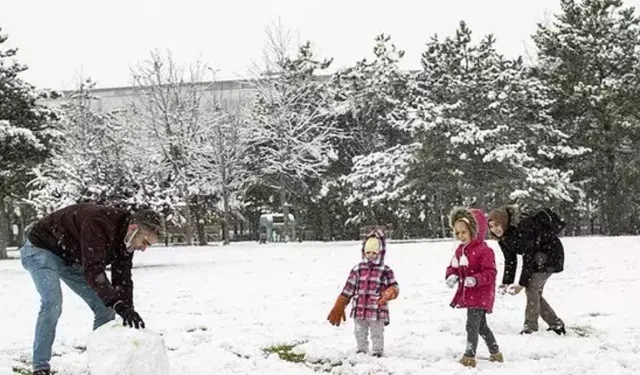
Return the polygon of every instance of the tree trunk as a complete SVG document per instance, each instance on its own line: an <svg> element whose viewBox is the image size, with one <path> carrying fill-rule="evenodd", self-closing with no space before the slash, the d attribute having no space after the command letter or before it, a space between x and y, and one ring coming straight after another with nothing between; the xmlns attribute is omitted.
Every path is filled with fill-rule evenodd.
<svg viewBox="0 0 640 375"><path fill-rule="evenodd" d="M204 218L205 214L202 208L202 203L199 196L196 196L195 199L196 201L195 206L193 211L196 222L196 227L198 243L200 246L204 246L208 244L205 228L205 223Z"/></svg>
<svg viewBox="0 0 640 375"><path fill-rule="evenodd" d="M223 187L223 211L224 209L223 216L223 245L230 245L229 233L230 221L229 192L226 187Z"/></svg>
<svg viewBox="0 0 640 375"><path fill-rule="evenodd" d="M435 233L437 232L437 226L435 225L437 214L438 216L436 197L435 195L432 195L430 203L426 209L425 214L425 219L424 238L431 238L435 237Z"/></svg>
<svg viewBox="0 0 640 375"><path fill-rule="evenodd" d="M169 245L169 236L167 232L167 227L166 218L163 214L162 219L162 231L164 238L165 247L168 247Z"/></svg>
<svg viewBox="0 0 640 375"><path fill-rule="evenodd" d="M322 241L331 241L333 236L332 234L331 221L329 215L328 209L329 205L325 204L321 206L321 216L320 218L322 227L321 231Z"/></svg>
<svg viewBox="0 0 640 375"><path fill-rule="evenodd" d="M186 222L185 225L185 239L186 245L193 245L193 234L192 217L191 212L189 195L185 193L185 200L184 198L185 206L185 211L184 213Z"/></svg>
<svg viewBox="0 0 640 375"><path fill-rule="evenodd" d="M9 238L8 237L9 234L6 229L8 221L5 208L5 198L0 196L0 260L4 259L8 259L7 248Z"/></svg>
<svg viewBox="0 0 640 375"><path fill-rule="evenodd" d="M284 229L283 236L286 243L287 240L290 236L289 210L289 208L286 202L286 182L284 174L280 174L280 197L281 205L284 217Z"/></svg>
<svg viewBox="0 0 640 375"><path fill-rule="evenodd" d="M616 160L613 151L607 151L606 161L603 172L606 177L604 181L606 188L604 200L605 204L603 205L607 229L607 235L611 235L616 236L621 234L624 230L622 222L623 215L624 197L620 193L620 187L617 182L618 181L615 169Z"/></svg>
<svg viewBox="0 0 640 375"><path fill-rule="evenodd" d="M443 200L443 197L439 197L434 194L436 205L436 211L438 214L438 224L440 232L441 238L447 238L448 220L445 209L442 204Z"/></svg>
<svg viewBox="0 0 640 375"><path fill-rule="evenodd" d="M573 216L574 218L573 226L571 234L573 236L582 236L582 228L583 212L577 210L573 211L575 212Z"/></svg>
<svg viewBox="0 0 640 375"><path fill-rule="evenodd" d="M17 224L18 231L16 239L17 244L20 248L24 243L25 241L25 237L24 228L25 226L24 213L22 209L20 209L20 215L18 219L19 220Z"/></svg>
<svg viewBox="0 0 640 375"><path fill-rule="evenodd" d="M595 235L595 216L597 213L597 211L593 209L593 200L589 197L588 199L587 197L587 202L586 219L588 227L588 234L593 235Z"/></svg>

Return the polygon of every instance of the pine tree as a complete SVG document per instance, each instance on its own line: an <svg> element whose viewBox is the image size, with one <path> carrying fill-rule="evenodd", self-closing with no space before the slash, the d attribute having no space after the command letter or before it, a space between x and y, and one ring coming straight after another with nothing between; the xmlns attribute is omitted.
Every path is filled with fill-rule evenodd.
<svg viewBox="0 0 640 375"><path fill-rule="evenodd" d="M393 126L390 116L403 102L407 98L411 74L401 69L399 63L404 55L404 51L397 48L388 35L382 34L375 37L372 60L363 59L351 67L335 72L331 80L331 88L335 103L336 120L338 125L348 136L338 144L340 150L339 171L347 174L353 165L353 157L383 151L398 144L408 143L411 135Z"/></svg>
<svg viewBox="0 0 640 375"><path fill-rule="evenodd" d="M509 202L532 204L574 200L580 191L571 181L572 172L555 166L556 160L580 155L584 150L569 147L567 135L552 126L548 112L549 104L544 85L531 75L520 58L513 60L506 59L496 51L493 35L487 35L476 44L472 43L471 30L462 21L456 34L441 41L434 35L422 57L423 70L417 77L418 82L414 100L413 127L418 127L422 147L418 154L419 160L414 166L412 182L422 191L435 194L449 206L456 204L486 206L490 204Z"/></svg>
<svg viewBox="0 0 640 375"><path fill-rule="evenodd" d="M329 169L327 177L334 180L324 184L334 190L329 196L341 193L347 195L336 201L344 204L348 225L390 224L397 228L414 202L407 206L401 201L405 198L402 182L413 151L413 134L402 127L396 126L399 122L394 118L406 100L412 83L411 73L401 70L399 63L405 54L391 40L389 35L383 34L376 36L372 59L363 59L351 67L338 71L332 78L331 86L335 102L336 123L348 135L336 145L339 157ZM331 205L332 201L325 200L326 205Z"/></svg>
<svg viewBox="0 0 640 375"><path fill-rule="evenodd" d="M7 206L8 200L20 200L26 197L27 191L27 184L33 177L32 169L46 160L49 155L51 141L58 135L51 130L50 124L55 118L54 113L37 103L38 99L46 97L46 93L37 91L35 87L23 81L18 75L28 68L13 60L17 53L17 49L1 49L2 44L6 42L9 37L0 34L0 259L7 258L6 247L9 240Z"/></svg>
<svg viewBox="0 0 640 375"><path fill-rule="evenodd" d="M633 8L623 8L623 0L561 0L561 12L551 25L539 25L534 40L539 51L537 75L550 89L550 97L554 104L552 114L556 127L569 135L571 143L592 150L589 154L571 164L586 193L586 200L581 203L588 218L597 216L601 232L609 234L637 233L640 228L637 218L640 201L637 193L640 189L640 171L637 158L640 148L640 21Z"/></svg>

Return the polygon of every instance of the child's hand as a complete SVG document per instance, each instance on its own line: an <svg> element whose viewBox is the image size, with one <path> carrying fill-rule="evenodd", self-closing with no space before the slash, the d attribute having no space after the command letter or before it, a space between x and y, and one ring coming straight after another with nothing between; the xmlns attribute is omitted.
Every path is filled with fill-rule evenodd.
<svg viewBox="0 0 640 375"><path fill-rule="evenodd" d="M464 281L464 286L468 288L473 287L474 287L477 285L477 281L475 277L466 277Z"/></svg>
<svg viewBox="0 0 640 375"><path fill-rule="evenodd" d="M457 275L453 274L446 279L446 284L449 288L453 288L458 283L459 279L459 278Z"/></svg>
<svg viewBox="0 0 640 375"><path fill-rule="evenodd" d="M381 293L382 295L379 299L378 297L377 303L381 305L386 303L390 300L397 298L399 290L395 287L391 287L386 289Z"/></svg>
<svg viewBox="0 0 640 375"><path fill-rule="evenodd" d="M337 299L334 305L327 318L330 323L335 326L340 326L341 321L346 321L345 309L348 304L350 299L342 295L340 295Z"/></svg>
<svg viewBox="0 0 640 375"><path fill-rule="evenodd" d="M507 284L501 284L498 288L498 292L502 295L506 294L507 293L507 289L509 285Z"/></svg>

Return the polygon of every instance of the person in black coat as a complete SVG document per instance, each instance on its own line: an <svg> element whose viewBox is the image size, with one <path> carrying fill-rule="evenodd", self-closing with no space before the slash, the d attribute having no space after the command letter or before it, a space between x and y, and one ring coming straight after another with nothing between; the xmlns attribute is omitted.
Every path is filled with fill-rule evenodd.
<svg viewBox="0 0 640 375"><path fill-rule="evenodd" d="M133 255L135 250L144 250L157 242L161 227L161 216L152 210L140 210L132 214L126 210L87 203L69 205L38 220L29 230L28 240L20 250L22 265L30 274L40 298L40 309L36 322L32 361L33 375L48 375L52 373L50 363L58 322L62 312L63 299L61 285L61 280L90 307L94 314L93 330L114 319L116 313L122 317L125 325L137 328L145 328L145 323L134 308L132 270ZM108 264L110 268L111 280L106 274Z"/></svg>
<svg viewBox="0 0 640 375"><path fill-rule="evenodd" d="M505 264L502 282L500 288L503 293L508 291L512 294L518 294L524 287L527 299L524 327L520 334L529 334L538 331L538 318L541 317L549 326L548 330L552 330L559 335L566 333L564 322L558 317L553 309L543 296L543 289L546 283L551 276L564 270L564 249L558 234L564 227L565 223L553 212L547 209L542 209L527 213L521 213L515 206L504 206L490 211L488 219L491 238L497 239L504 256ZM518 284L513 286L518 262L517 254L522 255L523 263L521 274Z"/></svg>

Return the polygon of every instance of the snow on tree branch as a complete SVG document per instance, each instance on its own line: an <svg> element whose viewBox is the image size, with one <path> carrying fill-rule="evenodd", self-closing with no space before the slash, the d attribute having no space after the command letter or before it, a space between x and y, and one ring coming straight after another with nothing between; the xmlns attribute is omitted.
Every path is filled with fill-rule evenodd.
<svg viewBox="0 0 640 375"><path fill-rule="evenodd" d="M415 150L420 147L419 142L407 145L400 145L381 152L375 152L365 156L358 156L354 158L354 166L351 174L347 175L343 179L352 186L353 191L346 204L352 203L357 200L362 201L365 206L375 204L382 201L402 198L406 193L406 177L410 163L415 160L414 155Z"/></svg>

